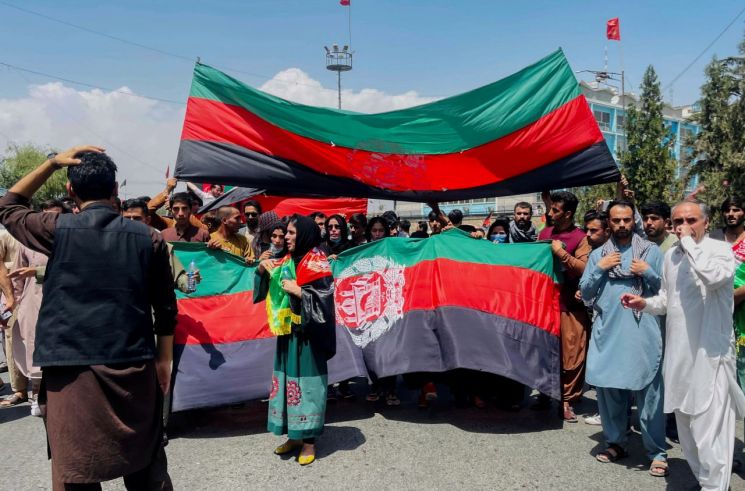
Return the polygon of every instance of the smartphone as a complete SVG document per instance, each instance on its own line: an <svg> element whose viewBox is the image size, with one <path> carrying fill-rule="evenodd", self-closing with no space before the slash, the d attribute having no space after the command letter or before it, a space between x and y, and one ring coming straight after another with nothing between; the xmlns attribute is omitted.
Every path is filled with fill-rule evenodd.
<svg viewBox="0 0 745 491"><path fill-rule="evenodd" d="M601 210L599 211L607 212L608 207L610 203L610 200L604 200L602 201Z"/></svg>
<svg viewBox="0 0 745 491"><path fill-rule="evenodd" d="M12 316L12 311L8 310L7 310L0 314L0 320L6 321L10 319Z"/></svg>

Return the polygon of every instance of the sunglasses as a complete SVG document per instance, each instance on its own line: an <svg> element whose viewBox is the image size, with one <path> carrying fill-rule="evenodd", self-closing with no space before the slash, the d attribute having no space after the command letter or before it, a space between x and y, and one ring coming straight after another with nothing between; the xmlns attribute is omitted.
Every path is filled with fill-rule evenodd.
<svg viewBox="0 0 745 491"><path fill-rule="evenodd" d="M247 217L257 217L260 215L256 212L246 212L245 215Z"/></svg>
<svg viewBox="0 0 745 491"><path fill-rule="evenodd" d="M336 224L329 224L327 228L330 229L332 229L341 230L341 226Z"/></svg>

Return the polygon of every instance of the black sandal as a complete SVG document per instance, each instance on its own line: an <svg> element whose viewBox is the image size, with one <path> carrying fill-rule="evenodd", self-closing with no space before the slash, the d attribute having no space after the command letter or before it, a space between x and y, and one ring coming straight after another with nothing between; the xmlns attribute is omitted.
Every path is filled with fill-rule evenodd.
<svg viewBox="0 0 745 491"><path fill-rule="evenodd" d="M621 447L615 444L610 444L606 450L597 454L595 459L603 463L612 463L624 458L628 456L628 453Z"/></svg>

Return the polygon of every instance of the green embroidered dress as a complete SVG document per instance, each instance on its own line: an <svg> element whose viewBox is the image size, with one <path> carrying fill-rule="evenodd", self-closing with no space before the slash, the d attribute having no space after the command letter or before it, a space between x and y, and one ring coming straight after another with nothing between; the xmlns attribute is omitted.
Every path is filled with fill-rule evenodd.
<svg viewBox="0 0 745 491"><path fill-rule="evenodd" d="M268 413L268 431L278 435L287 434L289 439L308 439L317 437L323 432L327 395L327 362L335 353L335 315L333 299L333 280L325 255L315 248L306 254L296 266L289 255L279 262L271 275L257 273L254 290L254 303L263 300L269 292L268 309L274 308L281 311L270 313L271 330L278 334ZM302 298L286 294L281 288L282 279L296 279L302 291ZM291 311L289 317L284 311L288 305Z"/></svg>

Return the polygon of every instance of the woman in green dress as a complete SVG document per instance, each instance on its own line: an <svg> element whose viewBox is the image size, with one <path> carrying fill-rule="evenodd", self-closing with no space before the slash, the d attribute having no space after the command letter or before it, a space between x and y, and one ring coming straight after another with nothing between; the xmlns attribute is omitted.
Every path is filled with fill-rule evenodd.
<svg viewBox="0 0 745 491"><path fill-rule="evenodd" d="M266 299L270 329L277 335L277 343L268 412L268 430L277 435L288 434L288 440L273 451L280 455L300 450L298 461L303 466L315 461L315 438L323 432L327 395L327 360L334 356L336 347L333 293L333 280L327 257L318 247L321 242L320 230L314 221L306 217L294 215L288 224L286 238L288 255L281 259L265 259L258 265L254 291L254 303Z"/></svg>

